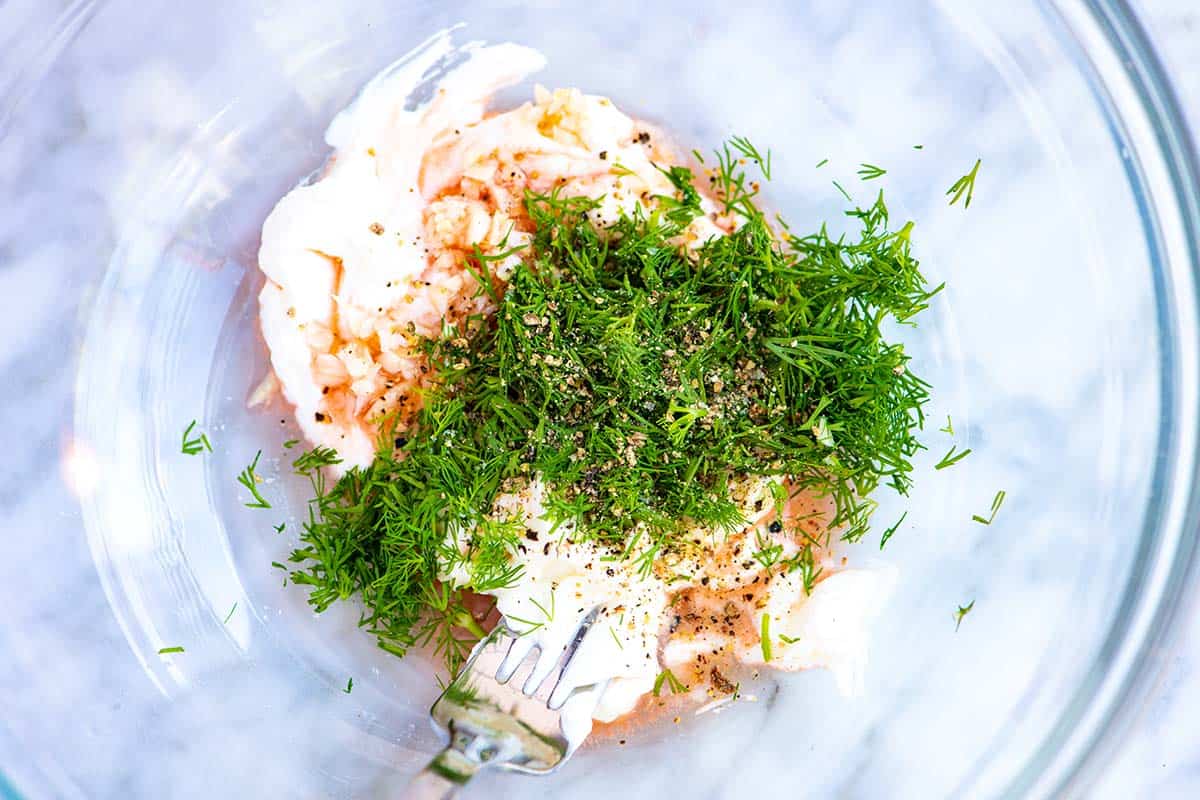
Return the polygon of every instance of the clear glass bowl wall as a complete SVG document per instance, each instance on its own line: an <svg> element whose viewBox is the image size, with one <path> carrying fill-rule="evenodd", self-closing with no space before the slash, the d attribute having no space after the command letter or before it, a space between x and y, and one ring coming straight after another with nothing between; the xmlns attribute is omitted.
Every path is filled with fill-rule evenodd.
<svg viewBox="0 0 1200 800"><path fill-rule="evenodd" d="M1196 517L1192 493L1196 434L1196 171L1168 88L1136 26L1120 3L970 2L722 4L364 3L136 3L10 4L0 82L1 153L10 199L0 217L11 355L5 363L11 466L4 499L11 556L0 562L1 648L10 666L1 680L0 765L12 796L186 796L202 787L229 795L373 796L403 781L438 744L424 716L436 690L427 659L395 660L375 648L349 604L316 618L270 562L286 556L305 508L305 486L288 478L280 443L297 434L283 405L251 411L245 401L268 367L255 316L257 234L271 204L324 160L323 127L371 75L437 31L464 21L456 40L521 41L549 56L539 83L597 91L703 148L740 133L776 151L769 201L800 229L843 215L835 178L862 204L884 187L894 216L916 219L918 251L932 280L948 287L917 330L903 330L917 369L937 387L914 495L883 498L880 525L909 514L883 555L868 541L854 557L898 564L902 583L879 625L865 698L843 700L824 673L765 677L752 701L725 712L601 737L552 779L494 778L487 796L607 797L618 782L627 796L791 797L1047 796L1081 790L1141 695L1190 568ZM261 448L271 512L244 508L233 478ZM944 190L981 156L983 163L972 208L947 207ZM178 434L195 417L217 448L203 459L180 456ZM935 473L931 467L952 443L974 451L959 467ZM994 526L970 523L1001 488L1009 497ZM853 173L864 160L889 169L883 181L864 185ZM976 606L956 634L953 611L973 599ZM949 414L957 435L937 432Z"/></svg>

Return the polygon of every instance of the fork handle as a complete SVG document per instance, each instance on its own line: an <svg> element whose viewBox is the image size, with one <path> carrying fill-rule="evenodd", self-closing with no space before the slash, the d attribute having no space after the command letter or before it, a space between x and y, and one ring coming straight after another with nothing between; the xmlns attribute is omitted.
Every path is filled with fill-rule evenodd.
<svg viewBox="0 0 1200 800"><path fill-rule="evenodd" d="M480 765L452 746L445 749L431 760L429 764L410 781L404 795L404 800L448 800L456 795L460 788L468 782L478 770Z"/></svg>

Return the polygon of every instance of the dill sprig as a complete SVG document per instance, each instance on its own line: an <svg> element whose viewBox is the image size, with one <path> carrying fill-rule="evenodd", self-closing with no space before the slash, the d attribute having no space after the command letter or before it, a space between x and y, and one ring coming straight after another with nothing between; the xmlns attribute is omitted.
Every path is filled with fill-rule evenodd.
<svg viewBox="0 0 1200 800"><path fill-rule="evenodd" d="M952 206L965 196L964 209L969 208L973 195L976 180L981 163L981 159L977 159L972 169L965 175L961 177L947 190L946 195L952 195L949 204Z"/></svg>
<svg viewBox="0 0 1200 800"><path fill-rule="evenodd" d="M887 174L887 170L875 165L867 163L862 163L857 173L862 180L871 180L879 178Z"/></svg>
<svg viewBox="0 0 1200 800"><path fill-rule="evenodd" d="M935 466L935 470L941 470L954 465L969 455L973 451L969 448L958 452L956 444L949 450Z"/></svg>
<svg viewBox="0 0 1200 800"><path fill-rule="evenodd" d="M897 521L891 526L885 530L881 536L879 548L882 550L887 543L907 517L907 511L905 511Z"/></svg>
<svg viewBox="0 0 1200 800"><path fill-rule="evenodd" d="M759 168L766 180L771 180L771 153L769 149L764 156L746 137L734 136L729 141L729 145L744 157L751 159Z"/></svg>
<svg viewBox="0 0 1200 800"><path fill-rule="evenodd" d="M660 695L664 684L667 686L672 694L686 693L689 689L684 683L677 678L669 668L664 668L656 678L653 687L653 693L656 697Z"/></svg>
<svg viewBox="0 0 1200 800"><path fill-rule="evenodd" d="M882 194L867 207L846 211L856 235L833 236L823 227L805 236L774 228L754 203L761 187L745 173L749 162L769 177L771 156L736 138L719 150L708 182L720 208L740 219L736 229L688 254L677 245L685 226L702 211L693 175L683 166L663 170L676 191L599 233L588 219L598 200L532 192L524 199L534 236L490 317L472 317L425 347L433 377L413 426L401 440L385 421L375 461L326 486L321 475L337 454L318 447L296 460L295 468L313 481L315 499L291 560L293 582L307 587L317 612L357 595L365 607L360 621L385 650L402 655L413 646L429 644L455 668L482 630L465 603L467 592L486 594L518 580L524 525L494 512L496 496L538 477L546 487L545 507L555 524L570 523L574 540L591 539L646 571L679 544L688 525L735 531L746 524L730 495L730 482L743 475L777 476L799 491L828 497L833 511L828 533L854 542L867 532L878 486L908 492L929 386L911 371L904 347L886 336L886 321L910 324L942 287L928 288L911 250L911 222L893 230ZM810 545L785 562L765 539L755 558L799 572L808 593L821 573ZM475 252L469 265L489 292L492 257Z"/></svg>
<svg viewBox="0 0 1200 800"><path fill-rule="evenodd" d="M756 539L758 548L752 557L766 570L770 570L773 566L779 562L782 556L783 548L781 544L772 542L770 538L759 531L756 535Z"/></svg>
<svg viewBox="0 0 1200 800"><path fill-rule="evenodd" d="M975 604L975 600L973 600L965 606L958 606L955 615L956 622L955 631L957 632L964 617L973 610Z"/></svg>
<svg viewBox="0 0 1200 800"><path fill-rule="evenodd" d="M994 520L1006 497L1006 491L1000 489L994 497L990 510L990 515L986 518L980 515L973 515L972 520L981 524L990 525Z"/></svg>
<svg viewBox="0 0 1200 800"><path fill-rule="evenodd" d="M811 595L817 580L823 572L823 567L817 566L811 540L793 556L782 562L786 567L787 572L799 571L803 588L806 595Z"/></svg>
<svg viewBox="0 0 1200 800"><path fill-rule="evenodd" d="M196 455L206 450L211 453L213 449L209 440L205 433L200 431L197 436L193 437L190 435L197 424L196 420L192 420L183 431L181 445L181 453L189 455Z"/></svg>
<svg viewBox="0 0 1200 800"><path fill-rule="evenodd" d="M246 467L237 477L237 481L251 493L254 501L245 503L246 507L267 509L271 508L271 504L263 497L258 488L258 484L262 482L262 478L257 473L257 466L262 453L260 449L256 454L251 464Z"/></svg>

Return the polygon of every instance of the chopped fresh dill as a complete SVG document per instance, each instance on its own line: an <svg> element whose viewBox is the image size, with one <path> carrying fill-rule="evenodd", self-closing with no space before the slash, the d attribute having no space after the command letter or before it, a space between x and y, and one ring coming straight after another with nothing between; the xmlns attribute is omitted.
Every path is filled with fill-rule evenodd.
<svg viewBox="0 0 1200 800"><path fill-rule="evenodd" d="M853 200L849 194L837 180L833 180L832 183L838 190L845 199L849 202L853 202Z"/></svg>
<svg viewBox="0 0 1200 800"><path fill-rule="evenodd" d="M211 453L213 449L209 440L204 432L199 432L198 436L191 437L191 433L197 424L196 420L192 420L186 427L183 432L181 444L181 453L188 455L195 455L200 453L205 450Z"/></svg>
<svg viewBox="0 0 1200 800"><path fill-rule="evenodd" d="M928 287L910 245L911 223L894 228L882 193L871 205L846 211L854 232L835 236L822 226L804 236L772 224L755 203L762 186L746 174L749 162L768 178L771 155L738 138L719 149L705 183L719 210L739 218L735 229L689 252L676 244L688 223L702 211L695 178L684 166L663 169L674 190L599 233L588 218L600 200L551 193L525 195L533 239L501 292L490 279L492 257L475 252L468 265L498 307L493 317L472 317L422 346L434 376L397 453L396 420L383 421L376 460L326 484L324 467L336 463L334 451L317 447L294 460L294 469L311 479L315 497L290 560L292 582L305 587L316 612L357 596L364 606L360 624L394 655L428 643L455 669L482 631L467 605L468 593L484 594L515 584L522 572L517 549L529 545L523 521L496 512L496 497L540 479L550 520L578 541L592 540L615 560L632 560L646 576L678 548L688 525L735 532L747 524L729 491L737 475L774 477L831 503L827 531L787 560L764 538L754 558L769 568L797 571L808 594L822 574L816 553L834 534L855 542L868 533L878 486L908 493L930 385L912 372L904 347L887 336L888 322L911 323L942 287ZM531 632L546 623L508 617Z"/></svg>
<svg viewBox="0 0 1200 800"><path fill-rule="evenodd" d="M817 566L811 543L809 543L794 556L782 562L786 567L787 572L799 571L804 591L806 595L810 596L817 580L823 571L822 567Z"/></svg>
<svg viewBox="0 0 1200 800"><path fill-rule="evenodd" d="M918 150L922 150L924 149L924 145L920 144L918 144L913 146L913 149Z"/></svg>
<svg viewBox="0 0 1200 800"><path fill-rule="evenodd" d="M764 662L770 662L772 658L772 650L770 636L770 617L768 613L763 613L761 621L760 632L760 641L762 654Z"/></svg>
<svg viewBox="0 0 1200 800"><path fill-rule="evenodd" d="M660 695L664 684L668 687L672 694L679 694L688 692L688 687L679 680L669 668L664 668L656 678L653 687L653 693L656 697Z"/></svg>
<svg viewBox="0 0 1200 800"><path fill-rule="evenodd" d="M779 638L785 644L789 645L801 640L800 637L792 637L782 634L781 634Z"/></svg>
<svg viewBox="0 0 1200 800"><path fill-rule="evenodd" d="M770 152L764 158L745 138L735 137L715 152L717 167L713 183L719 200L723 205L725 213L735 213L747 219L763 217L754 202L759 192L759 183L750 180L742 167L747 157L756 163L764 178L769 180L770 164Z"/></svg>
<svg viewBox="0 0 1200 800"><path fill-rule="evenodd" d="M172 646L161 648L157 651L159 655L185 653L185 648L181 646Z"/></svg>
<svg viewBox="0 0 1200 800"><path fill-rule="evenodd" d="M614 628L610 625L608 629L614 641L617 645L619 649L623 650L624 648L623 644L617 634Z"/></svg>
<svg viewBox="0 0 1200 800"><path fill-rule="evenodd" d="M290 449L299 444L300 440L296 439L288 439L283 444L284 449Z"/></svg>
<svg viewBox="0 0 1200 800"><path fill-rule="evenodd" d="M955 433L950 415L947 415L946 420L946 425L938 430L941 432L946 433L951 436L955 436Z"/></svg>
<svg viewBox="0 0 1200 800"><path fill-rule="evenodd" d="M228 624L235 612L238 606L238 602L235 602L223 620L223 624Z"/></svg>
<svg viewBox="0 0 1200 800"><path fill-rule="evenodd" d="M276 533L281 533L285 530L286 522L277 525L272 527Z"/></svg>
<svg viewBox="0 0 1200 800"><path fill-rule="evenodd" d="M537 622L520 617L513 614L509 614L505 616L507 620L517 622L525 626L525 630L517 632L518 636L523 636L534 632L544 627L545 623L544 621Z"/></svg>
<svg viewBox="0 0 1200 800"><path fill-rule="evenodd" d="M955 631L957 632L963 619L973 608L975 604L975 600L973 600L965 606L958 606L955 614L956 622Z"/></svg>
<svg viewBox="0 0 1200 800"><path fill-rule="evenodd" d="M964 209L969 207L972 199L978 172L981 165L981 159L977 159L971 171L957 180L946 193L948 195L953 195L949 203L952 207L965 195Z"/></svg>
<svg viewBox="0 0 1200 800"><path fill-rule="evenodd" d="M755 534L758 547L757 551L753 554L753 558L760 563L764 570L769 570L780 561L783 551L783 545L777 542L772 542L771 538L760 530Z"/></svg>
<svg viewBox="0 0 1200 800"><path fill-rule="evenodd" d="M1006 498L1006 491L1000 490L995 495L991 505L990 514L987 518L977 515L972 516L973 521L986 525L990 525L994 520L997 513Z"/></svg>
<svg viewBox="0 0 1200 800"><path fill-rule="evenodd" d="M829 159L828 158L824 158L819 162L815 165L815 168L820 168L829 163Z"/></svg>
<svg viewBox="0 0 1200 800"><path fill-rule="evenodd" d="M687 168L676 166L667 169L659 169L672 184L676 191L676 197L659 195L655 198L664 212L664 217L672 223L684 228L695 218L702 215L701 196L692 183L692 173Z"/></svg>
<svg viewBox="0 0 1200 800"><path fill-rule="evenodd" d="M935 466L935 470L941 470L952 466L962 460L973 451L969 448L956 453L957 447L956 445L949 450Z"/></svg>
<svg viewBox="0 0 1200 800"><path fill-rule="evenodd" d="M886 544L904 521L908 513L906 510L897 521L883 532L880 542L880 549L882 550Z"/></svg>
<svg viewBox="0 0 1200 800"><path fill-rule="evenodd" d="M350 694L352 691L354 682L352 677L348 678L346 687L342 691L347 694Z"/></svg>
<svg viewBox="0 0 1200 800"><path fill-rule="evenodd" d="M254 501L245 503L246 507L267 509L271 508L271 504L262 496L257 485L263 481L256 470L262 451L259 450L251 464L244 469L238 476L237 481L250 492Z"/></svg>
<svg viewBox="0 0 1200 800"><path fill-rule="evenodd" d="M550 592L550 608L547 609L533 597L530 597L530 602L534 604L542 613L548 623L554 622L554 611L556 592Z"/></svg>
<svg viewBox="0 0 1200 800"><path fill-rule="evenodd" d="M771 180L771 152L768 150L765 156L745 137L733 136L729 142L737 152L755 162L766 180Z"/></svg>
<svg viewBox="0 0 1200 800"><path fill-rule="evenodd" d="M297 475L308 476L321 468L341 463L341 459L333 448L323 446L319 446L304 453L293 461L293 469Z"/></svg>
<svg viewBox="0 0 1200 800"><path fill-rule="evenodd" d="M877 179L888 173L886 169L867 163L862 163L857 173L863 181Z"/></svg>

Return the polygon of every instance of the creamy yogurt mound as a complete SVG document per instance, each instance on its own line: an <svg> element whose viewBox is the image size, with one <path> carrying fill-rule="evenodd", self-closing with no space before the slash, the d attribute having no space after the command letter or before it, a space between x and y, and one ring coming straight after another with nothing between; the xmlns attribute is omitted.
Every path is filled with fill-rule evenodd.
<svg viewBox="0 0 1200 800"><path fill-rule="evenodd" d="M502 290L533 230L523 205L525 190L604 199L590 221L601 234L624 214L655 208L655 195L673 196L675 189L658 166L680 164L661 132L628 116L606 99L574 89L536 90L534 100L504 113L489 113L488 100L497 90L517 84L545 64L540 53L518 45L467 46L463 62L442 76L429 101L409 109L408 98L451 48L444 38L374 78L328 128L325 139L335 152L317 178L289 192L264 223L259 261L267 281L260 295L261 323L275 375L308 441L337 450L344 468L369 466L377 451L377 422L388 414L409 425L428 377L420 343L468 317L496 310L464 263L473 252L509 255L493 264L495 288ZM496 499L496 514L521 518L527 536L513 558L524 567L515 585L492 592L510 625L549 651L565 648L581 616L595 606L603 612L575 662L575 683L608 682L594 718L611 721L629 712L653 687L664 665L704 680L710 659L720 656L755 665L765 661L756 626L766 613L772 633L773 669L830 667L844 692L858 689L866 656L868 624L885 600L895 575L887 570L847 570L829 553L819 565L823 578L807 588L793 573L771 577L749 556L768 517L760 513L771 490L768 479L746 480L738 488L749 524L735 533L694 530L682 553L656 559L649 571L546 517L545 488L535 479ZM735 227L710 197L702 198L702 213L677 237L680 248L695 248ZM719 602L726 624L705 624L706 603ZM676 601L688 592L686 612L702 622L681 625ZM783 558L795 554L796 542L777 536ZM464 585L470 576L449 569L443 579Z"/></svg>

